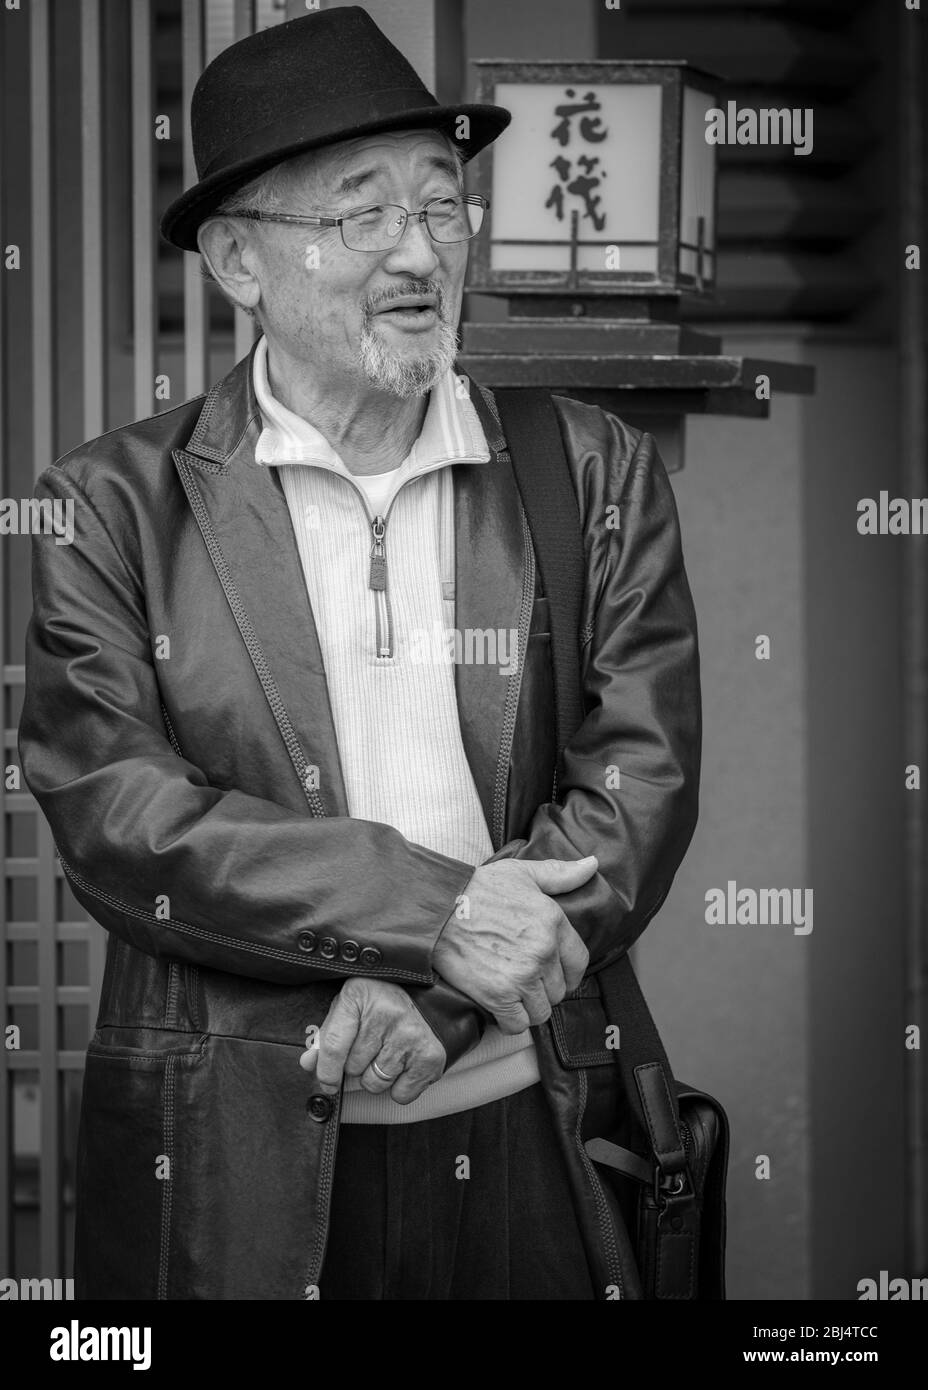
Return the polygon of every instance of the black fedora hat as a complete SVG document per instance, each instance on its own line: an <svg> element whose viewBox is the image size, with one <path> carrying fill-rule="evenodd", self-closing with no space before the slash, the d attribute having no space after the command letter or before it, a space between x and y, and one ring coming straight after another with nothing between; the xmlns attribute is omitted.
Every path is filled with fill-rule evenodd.
<svg viewBox="0 0 928 1390"><path fill-rule="evenodd" d="M160 222L163 238L183 250L197 250L197 228L232 192L278 162L313 148L383 130L432 126L449 134L467 160L496 138L508 125L512 115L505 108L488 104L440 105L408 62L360 6L347 6L325 10L265 29L226 48L206 67L195 86L191 107L192 144L199 181L168 206ZM457 138L462 115L467 138Z"/></svg>

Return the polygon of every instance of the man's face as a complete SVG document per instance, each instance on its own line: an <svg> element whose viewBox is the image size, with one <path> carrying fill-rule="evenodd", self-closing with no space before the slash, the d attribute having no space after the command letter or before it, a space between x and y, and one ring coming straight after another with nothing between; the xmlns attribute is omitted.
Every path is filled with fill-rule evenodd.
<svg viewBox="0 0 928 1390"><path fill-rule="evenodd" d="M467 257L467 242L435 243L423 222L410 220L399 243L386 251L359 251L346 248L339 229L253 223L254 272L261 286L261 311L267 339L307 366L318 380L352 379L401 396L417 395L429 390L453 363ZM379 203L392 203L415 211L434 198L459 194L457 173L447 141L439 132L427 131L387 132L326 147L298 163L281 212L337 216ZM391 302L409 297L425 308L391 306Z"/></svg>

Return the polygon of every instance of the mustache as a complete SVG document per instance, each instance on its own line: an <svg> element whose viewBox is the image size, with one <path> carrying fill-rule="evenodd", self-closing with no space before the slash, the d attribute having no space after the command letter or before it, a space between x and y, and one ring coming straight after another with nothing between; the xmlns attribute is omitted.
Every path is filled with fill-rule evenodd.
<svg viewBox="0 0 928 1390"><path fill-rule="evenodd" d="M412 279L376 295L371 295L364 301L363 310L365 320L369 321L380 308L396 299L411 296L434 296L437 301L436 311L440 319L445 319L446 299L442 286L435 280L416 280Z"/></svg>

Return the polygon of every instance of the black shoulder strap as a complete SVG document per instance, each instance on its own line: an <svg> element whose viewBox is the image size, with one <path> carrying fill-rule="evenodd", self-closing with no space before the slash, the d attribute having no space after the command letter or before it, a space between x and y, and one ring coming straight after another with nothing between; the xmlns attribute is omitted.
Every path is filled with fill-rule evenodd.
<svg viewBox="0 0 928 1390"><path fill-rule="evenodd" d="M558 417L549 392L541 389L507 389L494 392L510 456L534 544L550 616L555 687L558 758L583 719L578 643L584 586L584 548L577 502L567 463Z"/></svg>
<svg viewBox="0 0 928 1390"><path fill-rule="evenodd" d="M579 636L585 575L584 550L580 514L557 413L548 390L517 388L483 393L500 421L534 544L550 615L556 698L558 760L583 719L579 650ZM658 1033L628 957L624 955L598 975L607 1016L620 1025L620 1043L617 1056L630 1101L665 1174L680 1171L686 1163L673 1075Z"/></svg>

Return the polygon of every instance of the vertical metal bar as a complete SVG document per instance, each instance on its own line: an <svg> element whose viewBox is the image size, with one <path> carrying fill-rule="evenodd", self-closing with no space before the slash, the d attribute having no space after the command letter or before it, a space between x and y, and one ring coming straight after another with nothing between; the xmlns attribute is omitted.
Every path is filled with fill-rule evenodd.
<svg viewBox="0 0 928 1390"><path fill-rule="evenodd" d="M4 1270L12 1272L11 1213L11 1193L10 1174L12 1158L11 1136L9 1122L11 1095L8 1055L4 1037L0 1050L0 1262ZM7 890L6 867L6 834L5 795L0 777L0 816L2 820L2 833L0 837L0 892L4 896L0 906L0 1004L2 1004L4 1025L7 1018L7 983L6 896ZM6 684L4 680L1 695L6 703ZM5 712L0 726L5 725Z"/></svg>
<svg viewBox="0 0 928 1390"><path fill-rule="evenodd" d="M183 254L184 292L184 369L186 398L197 396L206 389L208 375L208 323L206 289L200 270L199 257L187 251ZM202 0L188 0L182 11L182 82L183 166L184 188L191 187L197 180L190 129L189 114L193 90L204 64L205 17Z"/></svg>
<svg viewBox="0 0 928 1390"><path fill-rule="evenodd" d="M49 465L54 459L54 371L52 325L53 250L51 240L51 195L49 43L49 0L34 0L30 8L31 205L33 436L33 458L36 475ZM60 1220L56 980L57 968L54 851L50 830L42 817L38 818L37 882L40 1123L39 1193L40 1205L40 1277L60 1277Z"/></svg>
<svg viewBox="0 0 928 1390"><path fill-rule="evenodd" d="M679 278L680 201L683 125L681 77L678 70L670 70L659 83L661 100L660 123L660 166L657 277L662 284L678 284Z"/></svg>
<svg viewBox="0 0 928 1390"><path fill-rule="evenodd" d="M705 216L697 216L697 249L696 272L696 288L701 292L704 287L704 265L705 243Z"/></svg>
<svg viewBox="0 0 928 1390"><path fill-rule="evenodd" d="M418 54L406 50L420 75L442 104L455 105L468 99L466 95L468 79L464 0L442 0L432 7L431 18L433 28L430 43L432 72L426 71Z"/></svg>
<svg viewBox="0 0 928 1390"><path fill-rule="evenodd" d="M575 208L570 213L569 269L567 279L568 288L576 290L578 286L578 232L579 214Z"/></svg>
<svg viewBox="0 0 928 1390"><path fill-rule="evenodd" d="M928 1269L928 1070L924 1061L928 1032L928 887L925 865L928 854L928 817L924 808L924 792L905 795L907 884L906 1023L919 1025L923 1048L906 1050L907 1104L907 1268L919 1277ZM900 12L896 21L901 31L899 48L901 149L898 170L901 187L901 238L903 245L920 245L924 251L928 202L925 130L928 113L924 84L928 75L928 33L915 15ZM923 272L900 271L900 405L904 496L928 496L928 312ZM905 762L916 764L928 776L928 555L923 537L910 537L904 550Z"/></svg>
<svg viewBox="0 0 928 1390"><path fill-rule="evenodd" d="M153 118L152 101L150 0L132 0L130 37L131 59L131 96L133 272L133 303L134 391L135 413L139 419L152 415L154 408L155 344L155 247L153 231Z"/></svg>
<svg viewBox="0 0 928 1390"><path fill-rule="evenodd" d="M103 268L104 246L101 111L102 97L100 51L100 0L81 0L82 226L83 335L83 433L87 440L104 432L105 392L104 309L104 287Z"/></svg>
<svg viewBox="0 0 928 1390"><path fill-rule="evenodd" d="M102 161L102 108L103 96L101 58L100 0L81 0L82 221L82 245L83 437L90 440L105 430L106 381L105 327L103 166ZM105 937L101 928L91 920L88 924L88 985L89 1025L93 1027L102 981L105 958Z"/></svg>
<svg viewBox="0 0 928 1390"><path fill-rule="evenodd" d="M237 308L234 311L234 360L237 362L247 355L253 345L255 336L255 322L243 311ZM236 0L235 15L235 37L236 41L254 32L257 25L257 0ZM288 14L287 18L293 17Z"/></svg>
<svg viewBox="0 0 928 1390"><path fill-rule="evenodd" d="M4 1038L0 1051L0 1263L4 1270L12 1271L10 1169L12 1157L9 1121L10 1099L8 1056ZM0 1005L5 1023L7 1015L6 870L6 804L5 777L0 775L0 902ZM7 695L5 671L8 661L9 634L6 613L6 571L7 553L5 549L0 556L0 702L0 735L6 727ZM9 495L6 467L5 316L6 295L0 298L0 487L4 497ZM0 120L0 248L7 246L4 200L4 154L5 124ZM0 765L5 766L6 756L0 759Z"/></svg>
<svg viewBox="0 0 928 1390"><path fill-rule="evenodd" d="M236 41L254 32L257 24L257 0L234 0L234 29Z"/></svg>

